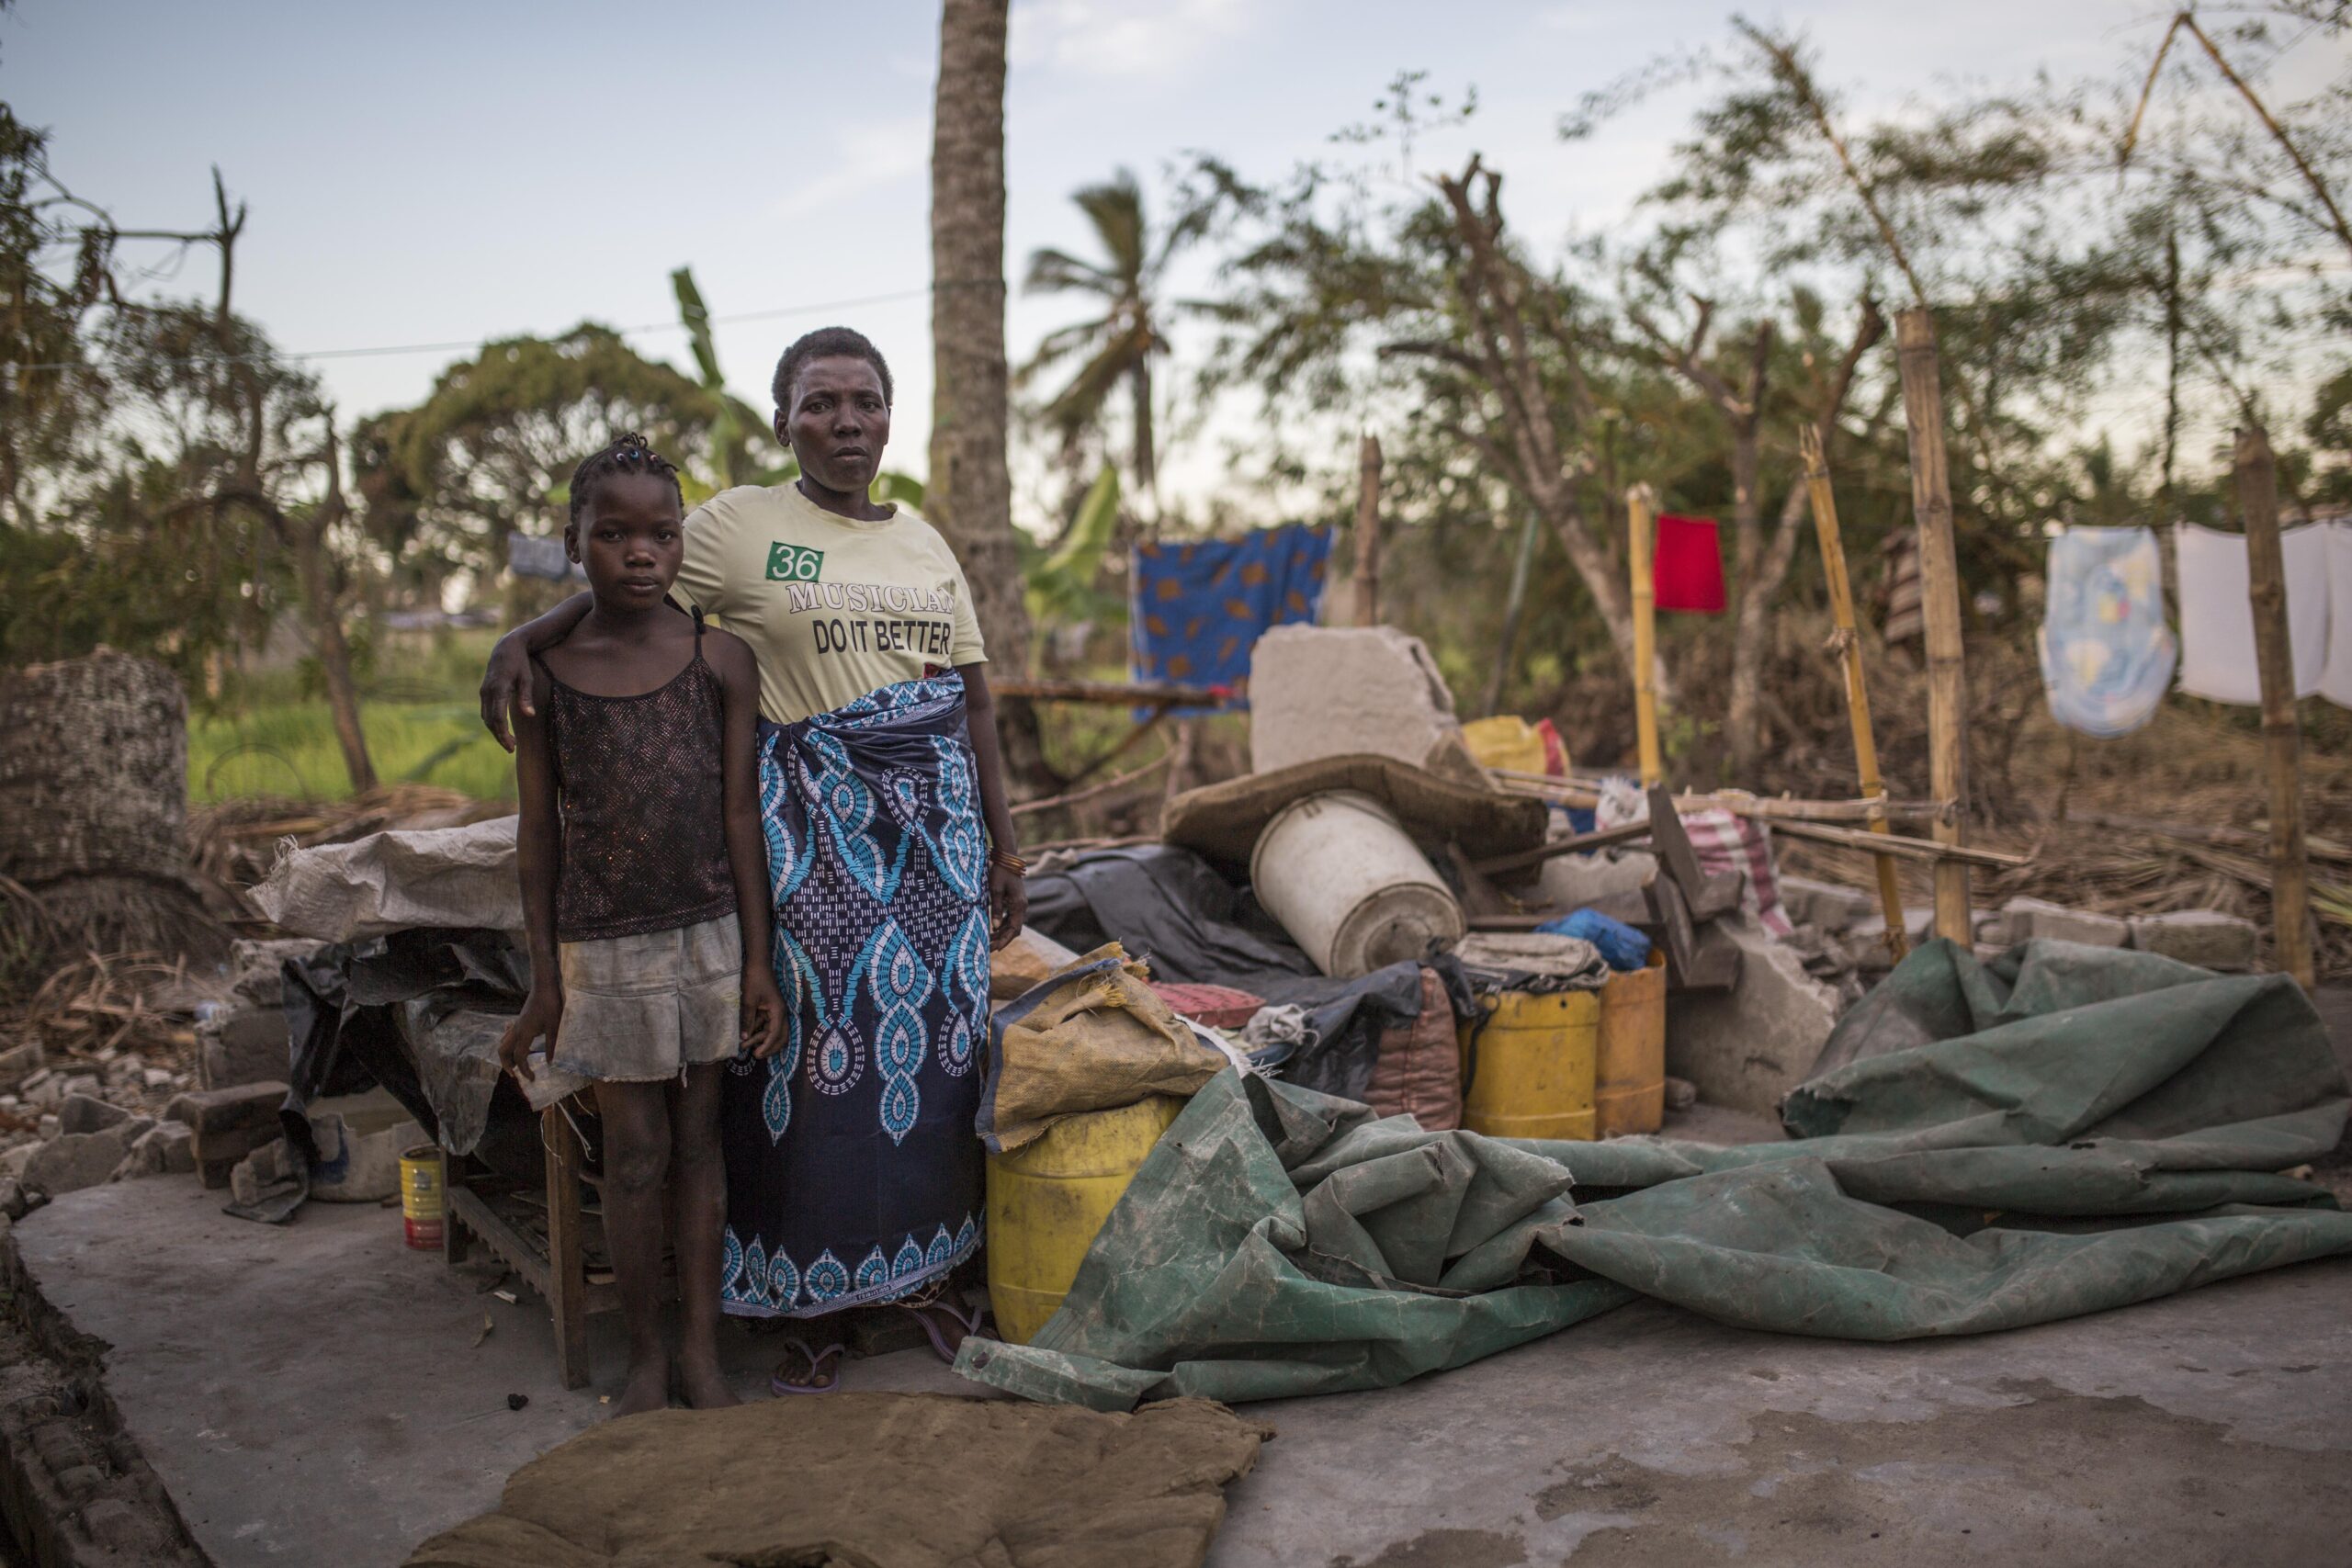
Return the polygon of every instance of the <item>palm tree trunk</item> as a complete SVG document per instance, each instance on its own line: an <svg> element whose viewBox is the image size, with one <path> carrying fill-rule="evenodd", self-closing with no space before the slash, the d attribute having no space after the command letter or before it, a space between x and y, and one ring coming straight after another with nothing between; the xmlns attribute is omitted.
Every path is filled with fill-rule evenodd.
<svg viewBox="0 0 2352 1568"><path fill-rule="evenodd" d="M932 169L933 331L935 382L925 510L948 540L963 566L993 670L1002 679L1019 679L1028 669L1031 632L1010 507L1007 448L1009 374L1004 344L1003 229L1005 209L1003 107L1009 0L943 0ZM1016 778L1035 781L1044 770L1035 712L1027 703L1005 698L999 705L1006 764Z"/></svg>
<svg viewBox="0 0 2352 1568"><path fill-rule="evenodd" d="M1148 350L1135 364L1129 375L1135 432L1135 468L1139 494L1148 500L1155 519L1159 515L1156 485L1156 460L1152 401L1152 380Z"/></svg>

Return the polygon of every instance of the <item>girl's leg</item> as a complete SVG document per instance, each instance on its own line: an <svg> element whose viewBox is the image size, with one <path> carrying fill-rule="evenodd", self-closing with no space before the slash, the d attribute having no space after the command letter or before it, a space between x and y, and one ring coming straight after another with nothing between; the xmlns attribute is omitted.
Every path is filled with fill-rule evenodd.
<svg viewBox="0 0 2352 1568"><path fill-rule="evenodd" d="M723 1254L726 1197L719 1131L720 1086L724 1062L692 1066L673 1100L671 1196L674 1219L673 1234L681 1306L680 1378L688 1404L696 1409L739 1404L718 1364L716 1343Z"/></svg>
<svg viewBox="0 0 2352 1568"><path fill-rule="evenodd" d="M663 1187L673 1152L666 1083L603 1083L596 1088L605 1134L603 1206L606 1241L616 1272L630 1343L628 1384L612 1412L617 1416L667 1406L670 1368L661 1323L663 1241Z"/></svg>

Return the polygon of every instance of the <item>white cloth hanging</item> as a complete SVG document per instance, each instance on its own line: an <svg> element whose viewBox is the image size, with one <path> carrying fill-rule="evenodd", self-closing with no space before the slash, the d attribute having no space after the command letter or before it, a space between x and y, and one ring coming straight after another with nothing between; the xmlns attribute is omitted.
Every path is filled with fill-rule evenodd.
<svg viewBox="0 0 2352 1568"><path fill-rule="evenodd" d="M2245 536L2184 524L2176 528L2181 652L2178 685L2184 693L2219 702L2253 705L2261 700L2251 605ZM2297 696L2317 691L2328 661L2330 615L2328 527L2310 525L2281 532L2290 640Z"/></svg>
<svg viewBox="0 0 2352 1568"><path fill-rule="evenodd" d="M2335 522L2326 526L2331 605L2330 638L2327 662L2319 689L2322 695L2336 705L2352 708L2352 522Z"/></svg>

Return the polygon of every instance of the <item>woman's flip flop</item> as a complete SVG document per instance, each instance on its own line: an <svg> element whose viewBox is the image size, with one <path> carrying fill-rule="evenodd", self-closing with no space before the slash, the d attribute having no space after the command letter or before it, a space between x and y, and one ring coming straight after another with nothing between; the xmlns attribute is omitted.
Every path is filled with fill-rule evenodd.
<svg viewBox="0 0 2352 1568"><path fill-rule="evenodd" d="M820 1394L834 1392L839 1386L839 1375L827 1373L826 1367L844 1355L845 1348L842 1343L831 1344L820 1350L813 1350L804 1339L793 1338L786 1340L786 1347L808 1365L808 1372L806 1382L790 1382L782 1374L792 1364L788 1359L771 1379L771 1392L779 1396L790 1394Z"/></svg>
<svg viewBox="0 0 2352 1568"><path fill-rule="evenodd" d="M933 1310L944 1311L964 1330L967 1337L978 1335L985 1310L976 1307L967 1314L944 1295L924 1302L900 1303L921 1325L941 1359L953 1365L956 1359L956 1350L948 1345L940 1325L928 1315Z"/></svg>

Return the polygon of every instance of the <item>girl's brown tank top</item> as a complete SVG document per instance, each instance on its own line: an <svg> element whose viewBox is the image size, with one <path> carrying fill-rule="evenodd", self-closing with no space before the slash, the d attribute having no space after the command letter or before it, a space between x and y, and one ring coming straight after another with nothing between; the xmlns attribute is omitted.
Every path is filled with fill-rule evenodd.
<svg viewBox="0 0 2352 1568"><path fill-rule="evenodd" d="M650 693L612 698L577 691L548 671L550 687L548 720L561 827L556 896L556 936L560 942L582 942L690 926L735 912L735 900L726 846L722 801L723 704L720 682L702 655L702 616L696 613L695 655L679 675Z"/></svg>

